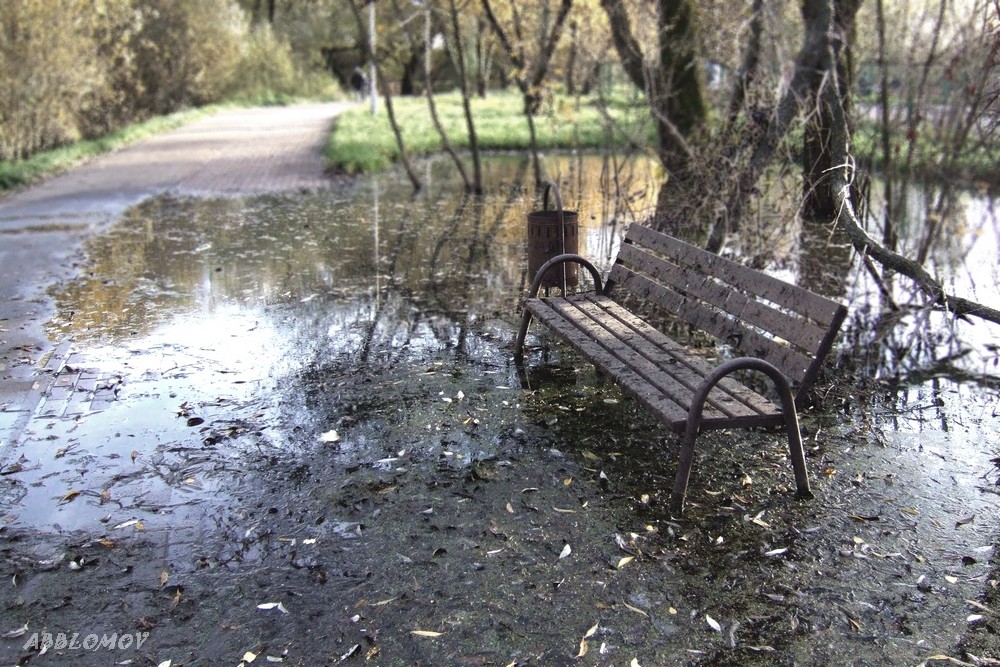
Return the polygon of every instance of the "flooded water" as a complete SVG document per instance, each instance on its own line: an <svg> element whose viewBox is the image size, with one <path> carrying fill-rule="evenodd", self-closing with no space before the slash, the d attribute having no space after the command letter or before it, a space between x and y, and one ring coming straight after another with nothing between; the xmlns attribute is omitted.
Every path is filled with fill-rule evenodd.
<svg viewBox="0 0 1000 667"><path fill-rule="evenodd" d="M955 644L985 622L984 612L968 604L996 586L989 568L997 535L998 375L995 325L952 322L913 306L902 280L891 285L903 327L888 331L879 288L862 266L837 283L853 314L834 381L824 385L819 407L802 417L816 501L794 502L781 437L773 433L711 433L700 440L689 509L680 523L665 512L676 454L675 439L578 358L539 336L531 363L537 392L522 392L510 355L526 286L525 220L540 203L527 160L503 155L487 162L485 197L464 197L445 159L426 162L425 191L414 197L398 174L372 176L324 193L208 200L161 197L142 204L89 246L80 279L59 289L50 335L67 350L63 391L52 390L7 466L4 508L8 528L76 537L76 551L54 541L36 548L37 558L101 559L81 535L155 552L149 583L163 572L185 589L151 593L165 630L156 649L159 661L197 644L197 659L238 661L244 649L294 657L312 656L300 640L308 636L336 658L376 664L584 664L727 664L915 664L936 654L955 654ZM580 251L607 269L627 224L651 212L660 178L652 164L588 156L555 156L545 166L581 222ZM934 269L954 292L996 305L998 229L991 198L969 192L932 258ZM800 279L810 272L795 241L764 244L774 274ZM280 599L293 613L263 620L255 604ZM173 598L193 601L181 617L164 607ZM234 627L221 640L196 627ZM231 605L247 608L239 623L226 616Z"/></svg>

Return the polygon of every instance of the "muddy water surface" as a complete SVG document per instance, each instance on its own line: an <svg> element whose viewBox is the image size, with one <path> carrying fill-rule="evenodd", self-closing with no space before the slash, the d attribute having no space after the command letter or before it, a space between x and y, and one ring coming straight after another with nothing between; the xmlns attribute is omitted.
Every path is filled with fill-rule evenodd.
<svg viewBox="0 0 1000 667"><path fill-rule="evenodd" d="M980 648L994 626L992 549L996 539L997 390L989 340L967 335L889 339L920 341L924 361L903 371L847 349L820 388L818 406L803 416L815 501L797 502L779 433L718 432L700 439L688 510L680 521L665 511L678 447L673 437L578 358L540 335L531 339L531 393L522 390L509 353L526 284L524 220L540 204L526 163L513 157L491 160L485 198L463 198L444 161L427 162L428 191L414 198L394 175L349 182L332 193L212 200L160 198L141 204L90 246L78 280L61 288L50 334L69 354L40 413L4 464L3 626L0 647L5 664L31 657L32 664L108 664L108 652L24 648L33 633L151 633L143 645L111 657L137 664L235 664L268 658L292 664L460 665L915 664ZM565 156L549 160L568 208L581 212L581 251L606 268L627 223L646 214L655 200L657 176L647 167ZM857 324L882 312L860 270L841 283ZM794 242L769 257L777 274L799 277ZM934 343L963 350L961 372L943 373Z"/></svg>

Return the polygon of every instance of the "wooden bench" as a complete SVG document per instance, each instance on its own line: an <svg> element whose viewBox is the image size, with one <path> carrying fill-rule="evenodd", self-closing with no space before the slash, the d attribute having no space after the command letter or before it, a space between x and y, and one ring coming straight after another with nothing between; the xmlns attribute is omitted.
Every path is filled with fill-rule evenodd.
<svg viewBox="0 0 1000 667"><path fill-rule="evenodd" d="M545 262L534 278L515 344L515 361L522 370L525 338L532 318L549 327L683 437L670 508L676 517L682 513L698 432L709 429L785 426L798 496L811 498L797 416L847 313L844 305L635 223L629 229L605 284L595 266L580 255L564 254ZM652 304L688 325L711 335L731 348L735 356L714 367L689 351L622 305L623 301ZM543 276L550 268L575 261L591 274L596 292L539 296ZM759 371L772 380L779 400L773 401L729 375L742 370Z"/></svg>

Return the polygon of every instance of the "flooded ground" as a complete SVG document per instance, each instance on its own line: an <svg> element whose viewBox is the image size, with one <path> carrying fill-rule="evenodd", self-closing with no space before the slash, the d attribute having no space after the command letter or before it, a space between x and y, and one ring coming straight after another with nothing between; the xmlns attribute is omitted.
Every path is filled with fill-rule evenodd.
<svg viewBox="0 0 1000 667"><path fill-rule="evenodd" d="M530 339L532 392L522 390L510 354L526 285L524 220L539 203L527 163L513 156L490 160L485 198L463 198L445 160L426 162L428 190L414 199L402 179L390 174L349 182L327 193L216 199L156 198L133 209L106 234L92 241L79 279L60 287L49 336L60 343L50 362L54 382L21 440L0 461L2 664L215 664L534 665L913 665L996 657L996 582L998 417L995 331L984 324L895 330L864 356L862 336L854 334L802 421L816 500L797 502L780 432L714 432L701 437L685 517L673 520L666 509L677 453L677 440L575 355L539 335ZM607 267L626 224L652 207L658 177L645 168L595 158L559 157L547 163L569 207L581 212L581 251ZM956 241L981 268L947 272L951 284L988 303L996 286L996 218L970 213ZM843 283L854 324L884 319L867 294L876 290L859 270ZM801 278L792 246L772 253L776 273ZM910 341L910 366L886 364L885 353ZM114 651L82 645L88 635L119 637ZM990 206L986 196L970 195L968 211ZM923 311L902 309L919 323Z"/></svg>

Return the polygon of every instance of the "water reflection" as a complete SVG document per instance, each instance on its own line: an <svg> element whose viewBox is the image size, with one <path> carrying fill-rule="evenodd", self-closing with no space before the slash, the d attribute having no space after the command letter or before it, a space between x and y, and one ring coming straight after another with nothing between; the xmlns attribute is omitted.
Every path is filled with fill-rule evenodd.
<svg viewBox="0 0 1000 667"><path fill-rule="evenodd" d="M936 377L997 387L1000 382L998 371L997 325L974 318L955 318L939 309L909 280L860 262L854 271L852 294L855 306L852 333L856 338L857 359L873 376L898 379L917 386ZM910 187L896 211L897 242L900 254L917 259L925 254L924 267L948 292L990 306L1000 303L1000 230L993 197L986 193L926 187ZM881 238L885 206L880 183L875 183L872 198L871 235Z"/></svg>
<svg viewBox="0 0 1000 667"><path fill-rule="evenodd" d="M131 210L112 232L91 242L88 274L58 295L60 316L51 323L52 337L112 343L144 335L169 321L196 315L205 320L225 304L252 310L295 303L301 311L322 311L331 340L345 348L357 347L366 355L376 337L391 340L391 347L406 346L427 335L438 345L454 345L463 322L472 316L506 316L515 311L525 282L524 233L526 214L537 205L535 188L527 186L527 162L517 156L493 158L487 165L489 182L498 184L488 195L474 199L463 195L445 162L431 160L429 186L417 199L386 175L359 182L340 193L211 200L157 198ZM582 252L611 257L613 236L606 231L647 213L657 190L652 164L630 162L612 177L609 166L593 156L552 159L549 168L572 198L565 204L586 212L582 217Z"/></svg>
<svg viewBox="0 0 1000 667"><path fill-rule="evenodd" d="M234 308L253 318L282 318L271 361L323 344L326 354L346 354L367 362L376 354L395 360L432 350L455 349L464 354L473 324L494 319L512 323L527 284L525 237L527 213L540 207L540 192L532 185L528 161L519 155L495 156L484 164L491 191L482 197L465 196L448 160L429 160L425 164L427 188L415 199L398 175L385 174L349 183L336 191L313 194L208 200L160 197L131 210L112 232L91 242L87 275L58 294L59 316L50 323L52 337L114 344L143 337L163 326L189 324L196 330L226 329ZM957 321L927 307L908 281L879 277L851 256L850 248L823 227L805 224L767 202L732 242L728 251L779 276L850 302L854 326L846 339L868 373L879 377L947 371L980 377L994 372L998 352L990 325ZM644 160L619 161L609 156L559 156L547 158L546 171L560 186L566 208L580 212L580 251L607 269L625 225L648 216L655 202L660 176L654 163ZM947 219L940 220L927 264L950 291L987 303L1000 302L997 254L1000 236L992 198L967 192L957 199ZM902 252L918 252L931 230L918 220L909 225L900 240ZM914 191L910 209L926 210L921 198L933 195Z"/></svg>

